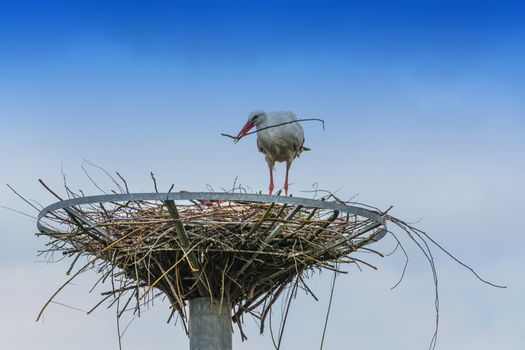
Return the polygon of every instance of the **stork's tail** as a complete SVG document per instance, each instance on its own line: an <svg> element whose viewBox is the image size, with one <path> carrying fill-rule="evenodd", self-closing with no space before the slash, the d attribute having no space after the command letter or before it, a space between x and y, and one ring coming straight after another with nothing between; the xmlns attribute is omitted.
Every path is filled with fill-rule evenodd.
<svg viewBox="0 0 525 350"><path fill-rule="evenodd" d="M296 155L297 158L299 158L302 152L306 151L310 151L311 149L307 147L301 146L301 148L300 148L298 153Z"/></svg>

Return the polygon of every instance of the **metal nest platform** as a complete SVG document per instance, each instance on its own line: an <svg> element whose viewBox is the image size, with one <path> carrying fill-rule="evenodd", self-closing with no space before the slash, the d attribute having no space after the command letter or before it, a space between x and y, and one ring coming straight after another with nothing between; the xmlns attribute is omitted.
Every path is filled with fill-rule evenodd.
<svg viewBox="0 0 525 350"><path fill-rule="evenodd" d="M336 201L254 194L205 192L201 193L181 192L176 193L130 193L73 198L58 202L43 209L38 216L39 235L47 237L49 241L43 254L54 255L58 253L74 258L68 273L75 271L64 286L81 273L92 270L100 274L100 281L108 281L111 289L102 293L102 300L91 311L100 305L104 300L117 305L119 317L126 311L137 313L158 297L167 297L171 306L171 316L179 316L186 328L188 301L203 297L211 299L215 304L230 310L231 320L238 325L243 340L242 319L246 313L254 315L260 322L262 332L271 307L289 286L300 287L309 291L306 281L313 271L321 269L337 270L340 264L366 263L353 256L360 251L374 252L365 246L382 238L386 233L386 214Z"/></svg>

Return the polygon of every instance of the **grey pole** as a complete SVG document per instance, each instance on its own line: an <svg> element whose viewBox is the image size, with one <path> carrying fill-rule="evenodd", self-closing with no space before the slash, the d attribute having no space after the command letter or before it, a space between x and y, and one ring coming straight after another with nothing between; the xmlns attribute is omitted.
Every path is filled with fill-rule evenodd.
<svg viewBox="0 0 525 350"><path fill-rule="evenodd" d="M212 304L209 298L201 297L190 300L189 305L189 328L190 350L232 350L232 340L231 317L229 305L223 304L221 309L219 304L214 303Z"/></svg>

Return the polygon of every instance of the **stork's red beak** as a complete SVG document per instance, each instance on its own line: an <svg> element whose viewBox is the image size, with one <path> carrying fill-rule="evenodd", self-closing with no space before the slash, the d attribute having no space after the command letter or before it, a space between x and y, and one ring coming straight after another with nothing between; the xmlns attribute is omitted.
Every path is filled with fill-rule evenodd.
<svg viewBox="0 0 525 350"><path fill-rule="evenodd" d="M235 143L238 142L241 137L248 133L251 128L255 125L255 122L251 120L248 120L238 134L235 140L234 141Z"/></svg>

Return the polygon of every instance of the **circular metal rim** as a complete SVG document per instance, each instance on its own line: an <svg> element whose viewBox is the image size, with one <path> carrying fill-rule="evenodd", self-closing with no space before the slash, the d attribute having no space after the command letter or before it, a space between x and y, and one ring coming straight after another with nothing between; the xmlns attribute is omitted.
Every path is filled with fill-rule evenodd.
<svg viewBox="0 0 525 350"><path fill-rule="evenodd" d="M378 224L385 226L386 219L378 213L361 207L345 205L341 203L324 201L306 198L257 194L229 193L224 192L175 192L171 193L132 193L89 196L60 201L50 205L41 210L37 218L37 227L40 232L45 232L49 230L41 223L41 219L48 214L61 209L65 209L75 206L89 204L109 202L122 202L143 200L148 201L187 200L215 200L238 201L289 204L307 206L322 209L338 210L338 211L356 215L372 220Z"/></svg>

